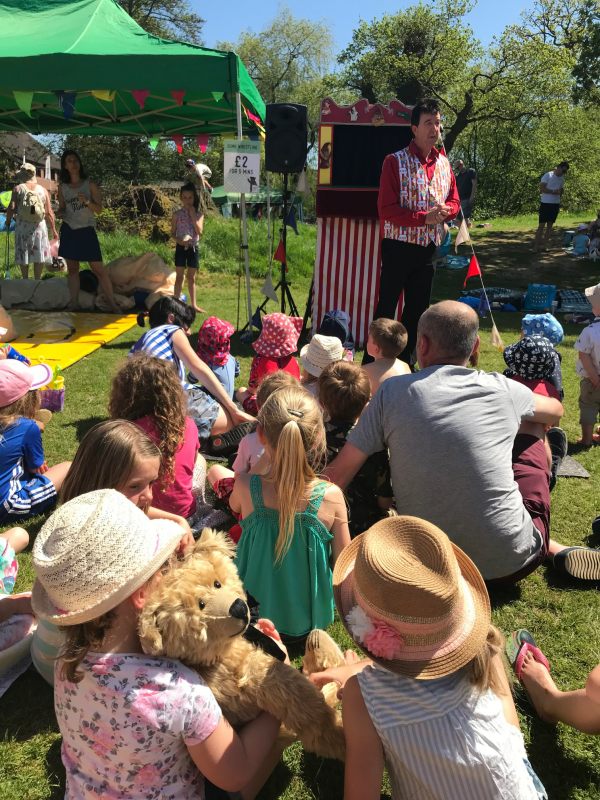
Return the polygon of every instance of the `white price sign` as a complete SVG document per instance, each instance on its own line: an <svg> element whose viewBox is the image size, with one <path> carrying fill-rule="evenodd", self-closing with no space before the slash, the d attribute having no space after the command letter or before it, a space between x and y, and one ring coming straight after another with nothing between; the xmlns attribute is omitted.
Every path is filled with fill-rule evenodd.
<svg viewBox="0 0 600 800"><path fill-rule="evenodd" d="M256 193L259 189L260 163L260 142L241 140L224 140L224 186L226 191L245 193Z"/></svg>

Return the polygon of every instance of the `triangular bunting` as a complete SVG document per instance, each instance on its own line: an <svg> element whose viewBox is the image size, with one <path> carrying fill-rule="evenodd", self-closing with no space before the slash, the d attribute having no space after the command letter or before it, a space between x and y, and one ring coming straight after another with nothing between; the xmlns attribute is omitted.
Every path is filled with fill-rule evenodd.
<svg viewBox="0 0 600 800"><path fill-rule="evenodd" d="M170 94L175 101L178 106L183 106L183 101L185 94L185 90L170 90Z"/></svg>
<svg viewBox="0 0 600 800"><path fill-rule="evenodd" d="M463 217L460 225L455 242L455 252L458 252L458 246L463 243L470 243L470 238L468 228Z"/></svg>
<svg viewBox="0 0 600 800"><path fill-rule="evenodd" d="M268 273L266 277L263 285L261 289L262 294L270 299L274 302L278 302L278 298L273 285L272 280L271 273Z"/></svg>
<svg viewBox="0 0 600 800"><path fill-rule="evenodd" d="M303 169L299 175L296 186L296 192L304 194L307 190L307 182L306 169Z"/></svg>
<svg viewBox="0 0 600 800"><path fill-rule="evenodd" d="M29 117L31 117L31 108L33 97L33 92L13 91L13 95L18 108Z"/></svg>
<svg viewBox="0 0 600 800"><path fill-rule="evenodd" d="M95 90L92 90L91 95L97 99L107 102L112 102L116 94L116 90L99 89Z"/></svg>
<svg viewBox="0 0 600 800"><path fill-rule="evenodd" d="M211 94L213 98L216 102L220 102L224 95L224 92L216 91L212 91Z"/></svg>
<svg viewBox="0 0 600 800"><path fill-rule="evenodd" d="M290 226L296 235L299 235L297 225L294 206L291 206L290 210L286 219L286 224Z"/></svg>
<svg viewBox="0 0 600 800"><path fill-rule="evenodd" d="M209 140L209 136L206 134L198 135L197 134L196 139L199 149L202 154L206 153Z"/></svg>
<svg viewBox="0 0 600 800"><path fill-rule="evenodd" d="M183 135L181 134L173 134L171 137L176 146L177 151L180 155L183 151Z"/></svg>
<svg viewBox="0 0 600 800"><path fill-rule="evenodd" d="M68 119L72 118L75 112L76 92L61 92L59 96L59 105L62 109L64 118Z"/></svg>
<svg viewBox="0 0 600 800"><path fill-rule="evenodd" d="M282 240L280 240L276 250L273 256L273 259L278 261L283 264L286 263L286 255L284 246Z"/></svg>
<svg viewBox="0 0 600 800"><path fill-rule="evenodd" d="M131 94L141 110L143 110L145 105L146 100L150 94L150 91L146 89L140 89L136 90L131 90Z"/></svg>
<svg viewBox="0 0 600 800"><path fill-rule="evenodd" d="M155 151L158 145L159 141L159 139L154 137L149 140L149 146L152 151Z"/></svg>
<svg viewBox="0 0 600 800"><path fill-rule="evenodd" d="M465 278L463 286L465 287L467 282L469 278L477 276L481 276L481 270L477 259L474 253L471 257Z"/></svg>
<svg viewBox="0 0 600 800"><path fill-rule="evenodd" d="M495 323L493 323L491 331L491 342L492 346L499 350L500 352L504 352L505 346L497 328Z"/></svg>

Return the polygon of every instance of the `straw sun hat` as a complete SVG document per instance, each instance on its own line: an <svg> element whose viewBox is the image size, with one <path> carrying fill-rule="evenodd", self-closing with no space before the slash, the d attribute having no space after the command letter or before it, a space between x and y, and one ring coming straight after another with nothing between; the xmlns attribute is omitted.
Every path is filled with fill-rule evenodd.
<svg viewBox="0 0 600 800"><path fill-rule="evenodd" d="M486 641L491 617L489 599L483 579L473 562L435 525L414 517L400 516L378 522L344 549L335 564L333 580L336 606L346 628L358 647L376 662L390 671L422 680L434 679L454 673L480 653Z"/></svg>
<svg viewBox="0 0 600 800"><path fill-rule="evenodd" d="M307 372L315 377L319 377L324 368L330 364L338 361L342 359L344 355L344 349L340 340L336 337L315 334L309 343L303 347L300 353L300 358L302 365Z"/></svg>
<svg viewBox="0 0 600 800"><path fill-rule="evenodd" d="M36 616L60 625L73 625L92 620L114 608L152 577L178 546L182 536L181 528L174 522L167 520L151 520L129 500L115 490L101 490L84 494L62 505L45 523L35 541L32 553L36 579L32 593L32 606Z"/></svg>

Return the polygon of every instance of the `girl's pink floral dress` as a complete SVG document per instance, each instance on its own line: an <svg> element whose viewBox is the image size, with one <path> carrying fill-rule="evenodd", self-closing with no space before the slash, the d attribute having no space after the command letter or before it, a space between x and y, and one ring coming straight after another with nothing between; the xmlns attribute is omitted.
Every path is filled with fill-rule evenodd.
<svg viewBox="0 0 600 800"><path fill-rule="evenodd" d="M80 666L85 675L79 684L60 679L60 668L57 663L55 678L55 710L63 740L62 758L67 778L65 800L102 797L108 800L193 800L204 799L204 780L190 758L186 745L200 743L214 731L223 715L211 691L197 674L178 661L141 655L89 653Z"/></svg>

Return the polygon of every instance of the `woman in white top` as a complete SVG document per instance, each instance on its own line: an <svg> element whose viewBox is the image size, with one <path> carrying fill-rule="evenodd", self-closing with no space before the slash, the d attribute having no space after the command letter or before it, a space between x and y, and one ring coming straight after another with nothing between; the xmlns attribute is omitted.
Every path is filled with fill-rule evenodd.
<svg viewBox="0 0 600 800"><path fill-rule="evenodd" d="M74 150L66 150L61 157L60 183L58 192L59 204L58 214L63 220L60 233L60 242L59 255L66 260L68 271L68 280L71 308L77 308L80 285L79 270L81 261L88 262L91 269L97 277L103 293L114 312L119 313L119 309L115 304L112 284L109 276L102 262L102 256L96 230L95 214L102 212L102 198L98 186L88 179L79 156Z"/></svg>
<svg viewBox="0 0 600 800"><path fill-rule="evenodd" d="M20 267L22 278L29 278L29 264L33 262L35 279L41 279L44 264L51 261L47 222L49 223L53 238L57 238L54 213L51 207L49 195L46 189L37 183L35 166L25 162L15 176L17 184L13 190L10 204L6 216L6 227L8 231L13 217L16 216L15 233L15 262Z"/></svg>

